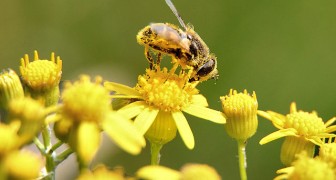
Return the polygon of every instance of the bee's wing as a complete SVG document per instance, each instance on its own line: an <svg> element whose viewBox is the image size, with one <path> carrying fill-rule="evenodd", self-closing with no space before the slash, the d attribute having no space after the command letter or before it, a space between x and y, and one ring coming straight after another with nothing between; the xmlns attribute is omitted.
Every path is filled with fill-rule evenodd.
<svg viewBox="0 0 336 180"><path fill-rule="evenodd" d="M184 22L177 10L173 3L172 4L171 0L165 0L166 3L175 15L183 28L186 30L187 30L187 27Z"/></svg>
<svg viewBox="0 0 336 180"><path fill-rule="evenodd" d="M168 44L165 45L168 47L173 47L173 46L181 48L187 51L189 50L189 47L191 43L187 36L185 32L178 28L174 25L166 23L152 23L150 26L152 31L156 34L159 39L164 39Z"/></svg>

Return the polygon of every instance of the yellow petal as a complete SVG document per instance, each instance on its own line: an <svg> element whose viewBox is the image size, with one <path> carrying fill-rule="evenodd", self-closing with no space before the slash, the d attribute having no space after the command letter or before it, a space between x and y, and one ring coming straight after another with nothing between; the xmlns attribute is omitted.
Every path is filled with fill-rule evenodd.
<svg viewBox="0 0 336 180"><path fill-rule="evenodd" d="M183 111L194 116L201 118L217 123L222 124L226 123L225 115L222 112L218 111L208 108L205 107L192 104L190 104L190 105L184 108L183 107Z"/></svg>
<svg viewBox="0 0 336 180"><path fill-rule="evenodd" d="M175 170L165 167L161 166L157 166L151 165L153 166L145 166L139 169L136 173L136 174L139 179L158 180L177 180L181 179L181 176L179 172Z"/></svg>
<svg viewBox="0 0 336 180"><path fill-rule="evenodd" d="M118 110L118 112L124 115L128 118L131 119L140 114L144 109L146 105L147 104L143 101L137 101L132 103L131 103L125 106Z"/></svg>
<svg viewBox="0 0 336 180"><path fill-rule="evenodd" d="M317 137L314 137L310 138L305 138L306 140L311 142L316 145L319 145L320 146L324 144L324 142L320 139L322 138Z"/></svg>
<svg viewBox="0 0 336 180"><path fill-rule="evenodd" d="M1 179L33 179L38 179L40 174L41 169L44 167L43 159L38 155L30 151L24 150L20 151L13 151L5 156L6 157L2 159L1 165L2 169L2 174L0 175ZM4 178L4 171L7 176L7 178Z"/></svg>
<svg viewBox="0 0 336 180"><path fill-rule="evenodd" d="M181 169L182 178L180 179L191 180L221 180L221 178L217 172L214 168L208 165L204 164L185 164Z"/></svg>
<svg viewBox="0 0 336 180"><path fill-rule="evenodd" d="M268 120L270 120L276 128L281 129L284 125L284 120L287 118L283 115L272 111L267 111L267 112L259 110L257 111L259 112L257 112L259 116L263 117Z"/></svg>
<svg viewBox="0 0 336 180"><path fill-rule="evenodd" d="M326 128L327 127L331 125L336 121L336 117L334 117L332 118L325 123ZM333 132L332 130L331 132Z"/></svg>
<svg viewBox="0 0 336 180"><path fill-rule="evenodd" d="M269 120L272 119L272 116L268 113L264 111L260 110L258 110L257 113L259 116L264 117L264 118Z"/></svg>
<svg viewBox="0 0 336 180"><path fill-rule="evenodd" d="M272 133L261 139L259 143L260 144L262 145L274 140L278 139L282 137L289 136L297 136L297 132L296 130L292 128L287 128L289 129L282 129Z"/></svg>
<svg viewBox="0 0 336 180"><path fill-rule="evenodd" d="M202 95L200 94L196 94L198 95L194 95L193 94L192 99L193 104L198 104L196 105L207 107L208 105L206 98Z"/></svg>
<svg viewBox="0 0 336 180"><path fill-rule="evenodd" d="M125 85L113 82L104 82L104 87L109 90L112 91L114 91L118 93L119 94L133 95L134 96L141 97L141 95L133 88L126 86Z"/></svg>
<svg viewBox="0 0 336 180"><path fill-rule="evenodd" d="M182 112L178 111L177 112L173 112L172 115L177 127L181 137L185 144L189 149L193 149L195 144L194 139L194 137L189 125L186 118L185 117Z"/></svg>
<svg viewBox="0 0 336 180"><path fill-rule="evenodd" d="M104 130L111 139L124 150L131 154L139 154L141 150L141 148L145 146L146 143L144 138L133 124L133 122L120 114L115 112L110 112L108 116L108 120L103 121L102 126Z"/></svg>
<svg viewBox="0 0 336 180"><path fill-rule="evenodd" d="M78 138L74 139L75 143L75 149L79 157L85 164L89 164L95 155L99 147L101 138L99 129L98 128L96 124L91 122L83 122L78 126L77 133L76 132L77 137Z"/></svg>
<svg viewBox="0 0 336 180"><path fill-rule="evenodd" d="M159 111L158 109L154 109L150 108L146 107L148 108L143 109L143 111L138 115L134 121L134 124L138 129L143 136L147 131L154 121Z"/></svg>
<svg viewBox="0 0 336 180"><path fill-rule="evenodd" d="M297 112L297 109L295 101L294 103L293 101L290 105L290 113L294 113Z"/></svg>

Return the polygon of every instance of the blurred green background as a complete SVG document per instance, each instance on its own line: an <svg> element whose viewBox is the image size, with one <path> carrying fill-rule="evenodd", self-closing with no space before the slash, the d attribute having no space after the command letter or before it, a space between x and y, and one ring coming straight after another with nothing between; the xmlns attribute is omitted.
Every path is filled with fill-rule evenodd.
<svg viewBox="0 0 336 180"><path fill-rule="evenodd" d="M226 95L231 87L240 91L246 88L249 92L256 91L260 110L271 110L285 114L289 112L289 102L296 101L299 109L307 111L316 110L325 121L336 115L335 77L336 63L336 1L330 0L257 0L211 0L207 1L195 0L175 0L174 3L184 20L191 23L199 34L218 58L219 79L206 82L199 85L202 94L206 96L212 108L220 110L219 96ZM104 79L132 86L136 83L137 77L148 65L143 54L144 48L136 43L135 36L140 29L152 22L167 22L178 24L177 20L163 0L129 1L101 0L59 0L55 1L35 0L1 0L0 5L0 69L11 67L18 72L19 60L26 52L32 58L33 50L38 50L40 58L49 58L52 51L63 59L63 80L75 80L79 74L102 75ZM216 168L223 179L239 179L236 146L236 142L227 136L222 126L188 116L196 141L195 150L187 150L179 136L163 148L161 164L178 170L184 163L206 163ZM278 140L262 146L258 143L261 138L276 130L269 121L259 117L259 125L257 133L247 143L248 179L272 179L276 175L275 171L283 166L278 158L282 140ZM149 144L139 156L132 156L111 145L111 141L106 140L94 163L101 161L113 166L122 165L128 174L133 174L138 168L149 163ZM58 179L72 179L76 171L76 166L68 167L66 163L59 166ZM70 175L65 178L60 175Z"/></svg>

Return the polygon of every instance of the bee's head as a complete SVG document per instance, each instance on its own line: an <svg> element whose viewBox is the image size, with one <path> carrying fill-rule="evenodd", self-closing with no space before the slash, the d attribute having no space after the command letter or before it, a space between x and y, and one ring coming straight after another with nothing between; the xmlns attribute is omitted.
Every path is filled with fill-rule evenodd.
<svg viewBox="0 0 336 180"><path fill-rule="evenodd" d="M190 82L195 81L205 81L212 78L216 78L218 76L217 63L216 57L214 55L210 55L207 59L204 64L197 69L195 69L195 73L193 77L189 80Z"/></svg>

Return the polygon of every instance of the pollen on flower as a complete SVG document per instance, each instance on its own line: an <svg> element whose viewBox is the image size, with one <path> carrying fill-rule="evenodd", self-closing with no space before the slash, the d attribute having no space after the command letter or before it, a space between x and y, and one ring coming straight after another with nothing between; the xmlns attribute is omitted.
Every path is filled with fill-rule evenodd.
<svg viewBox="0 0 336 180"><path fill-rule="evenodd" d="M95 82L91 82L89 76L82 75L79 81L74 82L73 84L69 82L65 84L65 87L62 96L63 104L63 110L65 114L68 118L78 122L81 121L96 121L98 122L105 118L106 114L110 111L110 99L108 91L101 85L102 80L101 76L96 78Z"/></svg>
<svg viewBox="0 0 336 180"><path fill-rule="evenodd" d="M144 100L151 105L164 111L177 111L190 104L191 102L192 95L198 94L198 91L195 87L197 83L189 83L189 74L182 72L178 75L164 68L161 71L159 68L155 70L147 70L145 75L139 76L137 85L136 90L142 95Z"/></svg>
<svg viewBox="0 0 336 180"><path fill-rule="evenodd" d="M316 113L311 113L300 111L298 112L294 112L286 115L286 120L284 123L284 128L293 128L297 130L299 135L308 136L317 135L320 133L325 132L326 127L323 121L320 117L318 117Z"/></svg>
<svg viewBox="0 0 336 180"><path fill-rule="evenodd" d="M51 59L49 60L41 60L39 59L37 51L35 51L34 54L34 61L30 62L27 54L22 58L21 59L21 63L20 70L22 77L24 83L30 88L37 91L42 91L51 89L58 85L60 81L62 72L62 61L59 56L55 59L55 55L53 52L51 55Z"/></svg>

